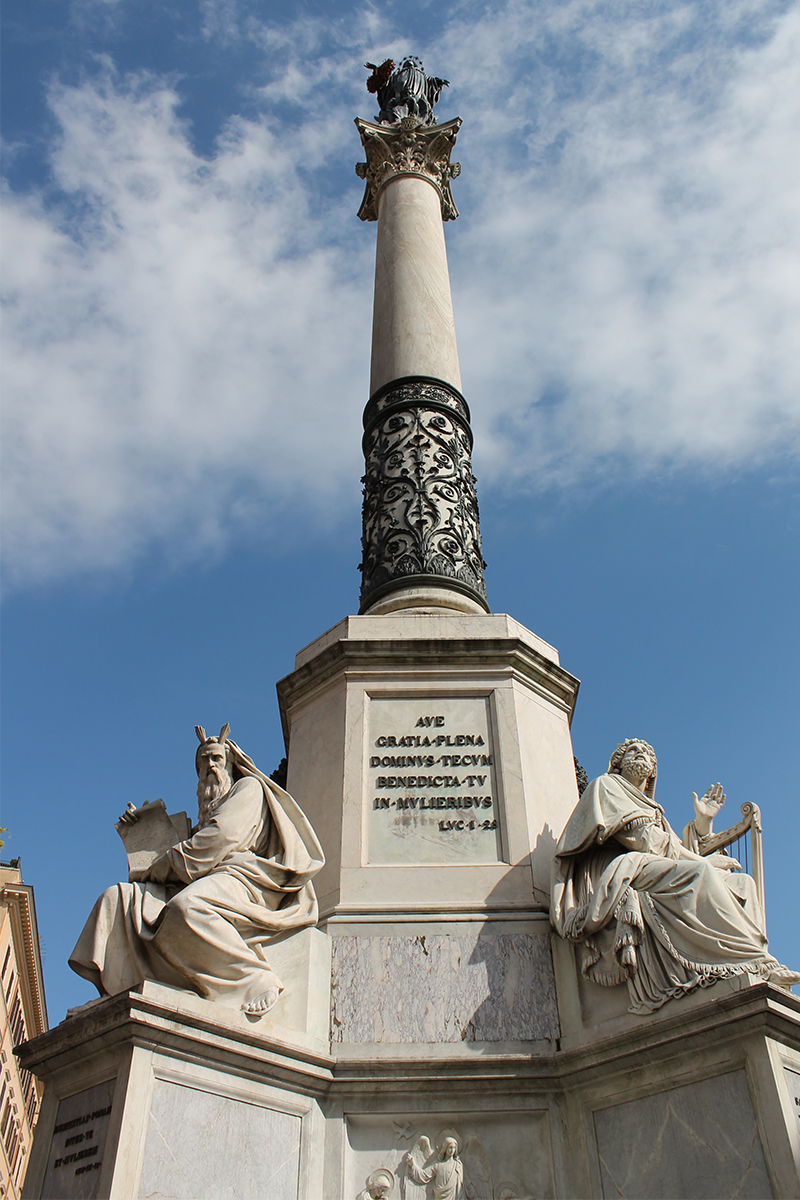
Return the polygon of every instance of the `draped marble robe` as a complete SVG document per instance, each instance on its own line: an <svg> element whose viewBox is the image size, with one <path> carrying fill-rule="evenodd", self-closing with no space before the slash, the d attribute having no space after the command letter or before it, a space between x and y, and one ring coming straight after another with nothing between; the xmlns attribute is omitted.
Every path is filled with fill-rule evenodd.
<svg viewBox="0 0 800 1200"><path fill-rule="evenodd" d="M238 1007L283 984L269 967L264 945L280 934L317 924L318 908L311 879L324 865L324 855L311 825L291 796L261 773L235 743L227 741L229 763L235 782L225 795L210 803L201 828L152 863L145 881L115 884L99 898L68 961L73 970L94 983L101 995L112 995L136 986L146 979L190 990L217 1002Z"/></svg>
<svg viewBox="0 0 800 1200"><path fill-rule="evenodd" d="M671 829L660 806L619 774L605 774L591 782L583 793L559 841L553 865L551 920L558 934L579 944L582 974L600 984L612 987L627 981L631 1012L643 1014L656 1010L668 1000L728 976L750 973L786 986L800 981L799 976L783 967L768 953L767 939L759 923L727 884L727 872L687 850Z"/></svg>
<svg viewBox="0 0 800 1200"><path fill-rule="evenodd" d="M416 1163L413 1152L406 1156L406 1168L408 1179L421 1188L427 1187L431 1200L463 1200L464 1192L464 1167L458 1155L444 1159L440 1155L438 1159L426 1166ZM404 1191L409 1192L408 1184Z"/></svg>

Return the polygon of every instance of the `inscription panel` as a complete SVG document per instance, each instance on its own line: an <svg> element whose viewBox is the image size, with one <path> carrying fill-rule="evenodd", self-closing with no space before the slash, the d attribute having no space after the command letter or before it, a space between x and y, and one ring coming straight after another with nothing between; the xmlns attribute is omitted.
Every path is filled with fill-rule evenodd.
<svg viewBox="0 0 800 1200"><path fill-rule="evenodd" d="M365 763L369 864L441 865L502 862L502 831L489 698L371 699L369 706L368 750Z"/></svg>
<svg viewBox="0 0 800 1200"><path fill-rule="evenodd" d="M784 1071L785 1076L792 1102L792 1106L796 1121L796 1128L800 1136L800 1073L797 1072L785 1066Z"/></svg>
<svg viewBox="0 0 800 1200"><path fill-rule="evenodd" d="M45 1197L58 1197L62 1200L93 1200L97 1195L100 1173L111 1111L115 1081L111 1080L61 1100L59 1104L42 1192Z"/></svg>

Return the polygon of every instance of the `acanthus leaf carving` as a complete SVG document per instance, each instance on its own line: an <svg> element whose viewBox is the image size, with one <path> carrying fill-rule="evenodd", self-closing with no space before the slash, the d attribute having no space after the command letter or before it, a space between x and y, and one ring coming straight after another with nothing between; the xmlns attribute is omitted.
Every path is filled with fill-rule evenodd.
<svg viewBox="0 0 800 1200"><path fill-rule="evenodd" d="M405 117L395 126L374 125L359 118L355 120L367 158L366 163L356 163L356 173L367 184L358 217L366 221L376 221L378 216L378 199L382 188L391 179L401 175L410 175L425 178L435 187L439 195L443 220L454 220L458 215L450 187L450 180L461 175L461 163L450 163L450 155L455 145L461 119L457 118L442 125L425 126L415 117Z"/></svg>

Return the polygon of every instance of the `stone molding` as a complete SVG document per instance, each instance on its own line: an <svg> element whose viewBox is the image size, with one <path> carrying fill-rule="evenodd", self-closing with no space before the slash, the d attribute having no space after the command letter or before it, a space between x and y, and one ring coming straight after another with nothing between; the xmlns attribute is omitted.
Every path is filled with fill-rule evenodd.
<svg viewBox="0 0 800 1200"><path fill-rule="evenodd" d="M116 1081L99 1193L116 1197L137 1195L145 1150L144 1129L152 1111L150 1096L162 1081L300 1117L308 1152L299 1159L299 1200L326 1195L322 1179L340 1179L355 1161L346 1141L347 1122L355 1117L391 1134L407 1127L391 1123L405 1120L433 1135L445 1122L452 1127L504 1119L547 1120L558 1186L524 1194L603 1196L592 1115L630 1101L656 1099L694 1082L745 1069L752 1089L760 1139L767 1161L772 1195L798 1196L795 1121L780 1065L795 1067L800 1046L800 999L766 982L731 993L718 983L710 995L673 1002L648 1020L630 1017L626 1033L569 1050L556 1040L523 1049L506 1044L335 1044L333 1055L313 1054L283 1043L266 1021L250 1026L237 1014L190 995L154 986L85 1004L57 1027L17 1049L23 1066L48 1082L25 1190L29 1197L41 1196L60 1100L106 1081ZM329 1194L355 1196L357 1188Z"/></svg>
<svg viewBox="0 0 800 1200"><path fill-rule="evenodd" d="M20 881L7 881L0 892L0 903L6 906L9 916L26 1023L31 1037L45 1033L48 1027L39 939L33 897L33 887Z"/></svg>
<svg viewBox="0 0 800 1200"><path fill-rule="evenodd" d="M362 221L378 220L378 201L382 188L392 180L404 175L426 179L436 190L440 199L443 220L453 220L459 215L451 194L450 181L461 173L461 163L450 163L450 157L462 122L459 117L442 125L423 126L415 117L405 117L395 126L377 125L356 117L355 121L366 155L366 162L356 164L356 174L367 183L358 216Z"/></svg>
<svg viewBox="0 0 800 1200"><path fill-rule="evenodd" d="M471 596L487 611L477 498L471 460L472 439L468 408L459 391L443 381L413 375L384 386L370 400L365 408L362 562L361 612L393 588L413 584L449 587Z"/></svg>
<svg viewBox="0 0 800 1200"><path fill-rule="evenodd" d="M800 997L768 983L753 984L737 992L708 993L689 1007L676 1000L648 1020L632 1017L626 1030L609 1037L595 1034L590 1043L565 1049L558 1043L550 1043L550 1054L469 1053L469 1047L455 1045L446 1057L431 1058L428 1044L423 1055L411 1059L399 1044L387 1046L388 1056L366 1056L350 1044L327 1056L281 1042L267 1024L245 1027L235 1014L192 995L146 983L141 992L132 991L88 1003L54 1028L16 1049L22 1066L44 1080L57 1076L72 1078L79 1064L85 1064L93 1054L119 1054L127 1043L159 1050L299 1087L308 1095L329 1095L339 1087L346 1091L356 1082L366 1078L374 1090L415 1091L423 1081L448 1086L449 1080L463 1078L466 1058L471 1085L482 1087L515 1083L519 1092L533 1087L581 1087L606 1069L618 1076L627 1069L641 1073L643 1063L665 1062L728 1042L737 1048L737 1054L723 1053L725 1065L744 1061L743 1043L748 1036L761 1036L800 1051ZM644 1092L651 1087L645 1075L641 1081Z"/></svg>
<svg viewBox="0 0 800 1200"><path fill-rule="evenodd" d="M380 387L370 398L363 413L364 432L362 447L366 458L369 448L369 438L375 427L381 420L396 410L424 400L426 406L440 411L460 422L468 434L471 448L472 442L469 407L463 395L452 386L437 378L417 375L394 380Z"/></svg>
<svg viewBox="0 0 800 1200"><path fill-rule="evenodd" d="M277 683L277 689L285 742L289 742L288 710L303 698L344 671L381 672L396 670L399 666L406 672L442 664L455 669L466 668L479 687L482 672L488 672L493 679L500 672L510 671L538 690L555 706L565 711L571 721L580 684L576 678L519 638L498 637L494 638L446 637L387 640L350 637L337 640Z"/></svg>

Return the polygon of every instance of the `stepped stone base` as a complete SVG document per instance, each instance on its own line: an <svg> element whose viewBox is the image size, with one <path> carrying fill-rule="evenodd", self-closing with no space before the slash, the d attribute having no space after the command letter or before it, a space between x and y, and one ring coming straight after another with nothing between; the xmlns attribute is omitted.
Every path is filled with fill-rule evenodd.
<svg viewBox="0 0 800 1200"><path fill-rule="evenodd" d="M84 1006L22 1050L23 1065L45 1079L46 1089L25 1194L39 1198L95 1197L253 1200L357 1200L379 1167L395 1176L389 1200L400 1200L404 1155L423 1134L432 1141L454 1130L475 1196L490 1200L557 1197L800 1197L800 999L768 984L742 985L717 984L706 992L673 1002L646 1020L619 1013L592 1027L583 1022L578 1001L566 1018L560 1040L531 1042L525 1052L504 1042L334 1043L324 1050L309 1032L243 1016L182 992L154 985Z"/></svg>

